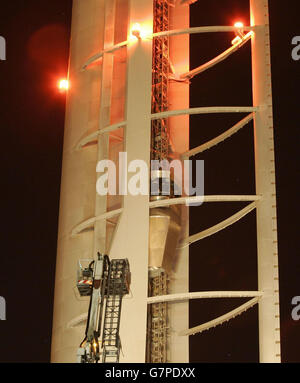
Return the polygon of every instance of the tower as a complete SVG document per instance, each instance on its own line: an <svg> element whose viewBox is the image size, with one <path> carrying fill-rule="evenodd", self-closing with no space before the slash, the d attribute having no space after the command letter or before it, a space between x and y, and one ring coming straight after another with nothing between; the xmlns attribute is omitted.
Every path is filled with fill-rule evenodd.
<svg viewBox="0 0 300 383"><path fill-rule="evenodd" d="M121 257L129 260L131 272L131 295L124 301L120 326L123 354L120 362L188 362L188 337L232 318L255 304L259 303L260 357L262 362L280 361L277 245L276 232L274 166L272 131L270 65L267 0L251 0L251 26L218 26L189 28L189 1L151 0L74 0L71 39L69 76L71 87L68 95L64 146L53 330L52 361L71 362L76 360L76 350L81 341L89 302L76 294L76 267L79 259L93 260L98 251L109 254L112 259ZM253 119L255 124L256 168L257 193L253 196L194 196L184 195L180 197L166 196L159 192L157 196L128 193L127 165L141 160L150 170L150 160L187 159L229 137ZM258 251L258 291L200 292L190 293L188 289L188 245L235 223L253 209L257 209ZM247 107L189 107L189 82L195 76L221 62L251 40L253 53L253 83L254 105ZM204 113L250 113L242 121L212 142L190 150L189 137L189 115ZM210 229L188 237L188 203L203 202L249 201L249 205L238 213ZM237 34L233 46L213 60L191 71L189 67L189 33L229 32ZM211 322L188 329L188 300L217 297L250 297L249 302ZM118 168L116 186L118 194L99 194L98 175L103 169L97 165L108 159ZM160 169L149 172L148 178L160 184L166 179L176 184L168 170Z"/></svg>

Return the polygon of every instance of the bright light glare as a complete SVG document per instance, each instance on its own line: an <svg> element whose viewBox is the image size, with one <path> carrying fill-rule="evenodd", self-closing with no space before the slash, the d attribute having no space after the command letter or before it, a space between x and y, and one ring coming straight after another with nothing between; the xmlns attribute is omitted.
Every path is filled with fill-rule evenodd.
<svg viewBox="0 0 300 383"><path fill-rule="evenodd" d="M234 26L237 30L236 29L235 34L241 38L245 37L244 36L244 26L243 22L239 21L235 23Z"/></svg>
<svg viewBox="0 0 300 383"><path fill-rule="evenodd" d="M234 27L239 28L240 29L244 27L244 24L243 23L239 21L240 22L236 22L234 25Z"/></svg>
<svg viewBox="0 0 300 383"><path fill-rule="evenodd" d="M151 38L151 37L153 33L153 26L151 21L145 20L142 24L136 23L133 24L130 30L130 34L129 39L131 41L135 41L141 39L146 39Z"/></svg>
<svg viewBox="0 0 300 383"><path fill-rule="evenodd" d="M131 31L131 35L137 38L140 38L141 36L141 27L139 23L135 23L132 27Z"/></svg>
<svg viewBox="0 0 300 383"><path fill-rule="evenodd" d="M58 84L58 88L62 91L67 91L69 88L69 81L65 79L61 79Z"/></svg>

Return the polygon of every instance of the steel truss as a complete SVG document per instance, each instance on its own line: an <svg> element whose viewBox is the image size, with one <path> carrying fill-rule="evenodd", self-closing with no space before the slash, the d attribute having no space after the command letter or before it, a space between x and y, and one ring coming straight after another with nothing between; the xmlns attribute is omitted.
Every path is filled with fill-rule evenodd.
<svg viewBox="0 0 300 383"><path fill-rule="evenodd" d="M153 40L153 59L152 94L152 113L158 113L168 110L168 96L169 64L169 36L164 36L164 37ZM151 138L152 159L157 160L167 159L169 152L169 132L168 119L166 118L152 121ZM153 32L158 32L169 31L169 5L167 0L154 0L154 17Z"/></svg>
<svg viewBox="0 0 300 383"><path fill-rule="evenodd" d="M104 316L102 340L102 345L103 349L102 360L103 363L115 363L119 362L119 359L121 346L119 334L122 300L124 295L128 293L128 281L125 281L129 271L128 259L115 259L110 261L110 270L107 284L105 312Z"/></svg>
<svg viewBox="0 0 300 383"><path fill-rule="evenodd" d="M147 363L167 363L167 339L168 333L167 312L168 306L166 302L161 302L148 305L148 320L147 343ZM156 277L149 277L149 296L159 296L167 294L167 276L165 272L161 271Z"/></svg>

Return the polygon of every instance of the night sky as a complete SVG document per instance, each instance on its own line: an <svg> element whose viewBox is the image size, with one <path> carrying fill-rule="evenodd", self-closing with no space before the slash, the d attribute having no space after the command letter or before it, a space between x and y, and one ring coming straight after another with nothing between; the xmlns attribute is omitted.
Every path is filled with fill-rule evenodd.
<svg viewBox="0 0 300 383"><path fill-rule="evenodd" d="M0 0L0 35L7 40L7 61L0 61L0 120L2 135L1 165L1 216L0 295L7 300L7 321L0 321L0 362L50 362L50 354L57 232L65 104L65 95L58 92L56 82L67 74L72 0ZM300 322L291 319L291 299L300 294L300 255L297 235L299 211L297 200L299 193L299 111L300 61L291 60L292 38L300 34L299 14L300 6L297 0L286 2L272 0L270 4L276 171L278 206L278 230L282 356L282 362L299 362ZM190 291L211 290L257 290L256 266L256 218L254 211L238 223L190 247ZM205 194L255 194L253 125L249 124L227 141L196 157L205 160ZM192 80L190 91L190 106L252 106L251 81L251 48L249 44L225 61ZM190 362L258 362L258 342L257 307L241 316L215 329L190 337ZM191 26L210 25L232 25L237 19L249 23L248 0L210 0L204 8L202 0L191 6ZM228 129L243 116L228 115L191 116L190 147L195 147ZM240 210L245 204L217 203L191 208L190 230L192 234L213 225ZM233 34L191 35L191 69L207 61L228 47ZM190 326L194 326L223 314L244 303L244 299L197 300L190 302Z"/></svg>

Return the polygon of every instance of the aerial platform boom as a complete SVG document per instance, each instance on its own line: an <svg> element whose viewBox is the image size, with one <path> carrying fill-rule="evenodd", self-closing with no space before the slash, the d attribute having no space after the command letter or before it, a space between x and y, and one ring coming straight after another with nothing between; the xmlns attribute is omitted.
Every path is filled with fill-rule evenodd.
<svg viewBox="0 0 300 383"><path fill-rule="evenodd" d="M80 265L77 287L81 296L90 296L90 301L86 327L85 336L78 350L77 355L79 363L97 363L101 360L102 363L113 362L119 362L119 358L121 347L119 332L121 313L121 309L123 296L129 293L130 279L130 274L129 263L127 259L115 259L110 261L107 255L102 255L98 253L98 260L92 261L86 269ZM99 339L102 330L102 339Z"/></svg>

